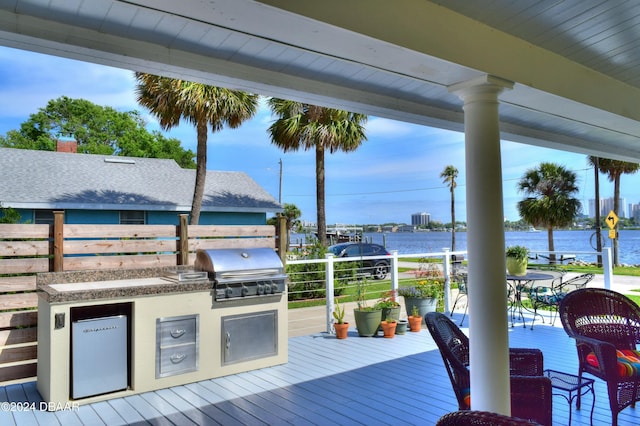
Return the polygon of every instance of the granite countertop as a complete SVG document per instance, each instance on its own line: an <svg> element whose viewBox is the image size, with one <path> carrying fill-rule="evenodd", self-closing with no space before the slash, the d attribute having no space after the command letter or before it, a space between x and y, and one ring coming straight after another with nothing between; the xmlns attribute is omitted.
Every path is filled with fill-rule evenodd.
<svg viewBox="0 0 640 426"><path fill-rule="evenodd" d="M212 290L212 282L207 279L201 279L184 282L179 282L175 271L190 271L184 267L174 268L151 268L128 270L123 269L67 272L39 273L36 281L39 296L44 298L48 303L56 303L154 295L176 293L180 293Z"/></svg>

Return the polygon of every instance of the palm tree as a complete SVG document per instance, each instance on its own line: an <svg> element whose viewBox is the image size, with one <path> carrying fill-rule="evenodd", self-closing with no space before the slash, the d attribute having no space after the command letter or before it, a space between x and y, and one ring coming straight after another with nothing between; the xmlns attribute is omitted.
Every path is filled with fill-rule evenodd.
<svg viewBox="0 0 640 426"><path fill-rule="evenodd" d="M565 227L571 224L581 207L580 201L572 196L578 191L576 174L560 165L545 162L540 164L539 168L528 169L518 183L518 190L524 193L528 197L518 202L517 207L522 218L534 227L543 227L547 229L549 251L554 252L553 228ZM550 262L555 263L555 254L550 254Z"/></svg>
<svg viewBox="0 0 640 426"><path fill-rule="evenodd" d="M271 98L268 103L272 111L278 118L268 129L272 142L286 152L291 151L315 149L316 171L317 233L321 245L327 245L325 203L325 151L332 153L339 151L347 152L356 150L366 138L363 125L367 119L366 115L275 98Z"/></svg>
<svg viewBox="0 0 640 426"><path fill-rule="evenodd" d="M619 216L620 208L619 204L620 198L620 182L622 174L632 174L637 172L640 166L640 164L590 156L588 158L591 165L597 165L598 170L603 173L606 174L609 181L614 183L614 204L613 211ZM617 266L619 264L618 257L618 237L613 240L613 264ZM598 211L601 206L597 206Z"/></svg>
<svg viewBox="0 0 640 426"><path fill-rule="evenodd" d="M441 178L443 178L443 183L449 187L451 196L451 215L452 227L451 246L451 250L455 252L455 230L456 226L455 213L455 198L454 191L457 185L456 180L458 176L458 169L451 165L447 165L443 171L440 175Z"/></svg>
<svg viewBox="0 0 640 426"><path fill-rule="evenodd" d="M201 209L206 177L208 126L214 132L221 130L226 124L231 128L239 127L243 122L251 118L256 113L258 102L258 96L244 92L176 79L136 72L135 76L137 81L136 90L138 102L158 117L162 128L167 130L180 124L180 119L184 119L195 126L197 131L197 156L196 176L190 220L190 225L198 224Z"/></svg>

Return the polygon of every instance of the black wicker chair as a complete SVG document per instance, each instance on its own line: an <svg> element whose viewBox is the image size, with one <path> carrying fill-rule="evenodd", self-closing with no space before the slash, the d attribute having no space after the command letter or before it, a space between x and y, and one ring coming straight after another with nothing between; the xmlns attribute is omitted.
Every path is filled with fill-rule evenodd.
<svg viewBox="0 0 640 426"><path fill-rule="evenodd" d="M628 375L619 375L617 350L635 350L640 336L640 307L627 297L614 291L598 288L587 288L570 292L560 303L559 313L564 329L576 341L579 364L578 374L581 378L584 372L606 381L612 417L611 425L616 426L619 412L629 406L635 406L636 401L640 400L640 373L634 368L629 369L632 373ZM576 403L580 405L580 394Z"/></svg>
<svg viewBox="0 0 640 426"><path fill-rule="evenodd" d="M512 416L537 422L543 425L552 425L552 397L551 382L549 378L543 376L543 355L539 349L510 348L511 399L511 412ZM438 346L453 388L460 410L470 410L469 338L445 315L437 312L431 312L425 315L425 321L431 335Z"/></svg>
<svg viewBox="0 0 640 426"><path fill-rule="evenodd" d="M551 324L555 325L555 319L558 313L558 309L561 301L569 292L580 289L585 288L588 283L593 280L595 274L587 273L575 277L565 281L564 282L562 277L553 280L551 287L541 286L533 287L529 296L534 310L534 315L531 327L533 330L533 326L538 308L542 306L548 307L552 309L552 317Z"/></svg>
<svg viewBox="0 0 640 426"><path fill-rule="evenodd" d="M538 425L540 424L528 420L515 418L495 413L483 411L462 410L446 414L440 418L436 424L436 426L515 426Z"/></svg>

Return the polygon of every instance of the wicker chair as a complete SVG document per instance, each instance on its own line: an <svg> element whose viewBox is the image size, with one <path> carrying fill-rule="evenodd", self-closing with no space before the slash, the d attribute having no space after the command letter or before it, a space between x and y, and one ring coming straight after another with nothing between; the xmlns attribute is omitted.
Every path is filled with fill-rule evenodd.
<svg viewBox="0 0 640 426"><path fill-rule="evenodd" d="M534 310L534 315L531 327L533 329L538 307L542 306L549 307L553 310L553 314L551 324L554 326L560 302L569 292L580 289L585 288L588 283L593 280L595 274L587 273L572 278L563 282L562 276L553 280L551 287L541 286L533 287L529 296Z"/></svg>
<svg viewBox="0 0 640 426"><path fill-rule="evenodd" d="M576 340L579 365L578 374L581 378L584 372L606 381L612 416L612 425L616 426L619 412L629 406L635 406L635 402L640 400L639 383L640 373L635 369L629 369L635 373L628 376L619 376L617 350L635 350L640 336L640 307L627 297L614 291L598 288L587 288L570 292L560 303L559 312L562 324L568 335ZM580 405L580 394L576 403Z"/></svg>
<svg viewBox="0 0 640 426"><path fill-rule="evenodd" d="M511 399L511 414L515 417L532 420L544 425L552 425L552 403L551 380L543 376L543 355L539 349L510 348ZM425 315L425 321L430 333L439 349L452 385L460 410L470 410L469 338L445 315L437 312L431 312Z"/></svg>
<svg viewBox="0 0 640 426"><path fill-rule="evenodd" d="M538 425L540 424L528 420L511 417L491 412L481 411L462 410L446 414L440 418L436 424L436 426L515 426Z"/></svg>

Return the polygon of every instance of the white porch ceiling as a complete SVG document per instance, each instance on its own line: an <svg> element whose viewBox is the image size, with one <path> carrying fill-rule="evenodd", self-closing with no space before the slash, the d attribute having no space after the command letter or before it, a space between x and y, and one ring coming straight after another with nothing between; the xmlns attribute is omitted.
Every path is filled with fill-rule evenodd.
<svg viewBox="0 0 640 426"><path fill-rule="evenodd" d="M547 0L531 2L504 0L440 0L331 0L315 1L285 0L128 0L0 0L0 44L8 46L124 68L181 78L365 113L372 115L462 131L462 102L447 90L450 85L488 74L515 82L514 89L502 94L500 106L502 139L631 161L640 161L640 3L599 0Z"/></svg>

